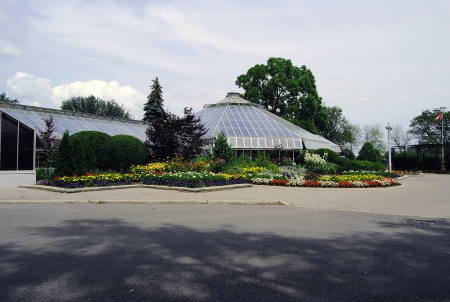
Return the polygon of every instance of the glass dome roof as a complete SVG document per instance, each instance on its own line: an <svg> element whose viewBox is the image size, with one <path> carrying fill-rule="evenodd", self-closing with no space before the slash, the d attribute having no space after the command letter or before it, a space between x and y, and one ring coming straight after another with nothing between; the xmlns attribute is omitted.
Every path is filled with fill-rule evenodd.
<svg viewBox="0 0 450 302"><path fill-rule="evenodd" d="M303 140L307 149L327 148L340 153L339 147L335 144L319 136L313 134L269 112L260 106L252 103L239 97L239 93L228 93L226 98L215 104L206 104L202 110L194 114L201 119L207 129L205 139L215 138L221 131L226 135L232 148L243 149L272 149L276 148L291 149L301 149Z"/></svg>

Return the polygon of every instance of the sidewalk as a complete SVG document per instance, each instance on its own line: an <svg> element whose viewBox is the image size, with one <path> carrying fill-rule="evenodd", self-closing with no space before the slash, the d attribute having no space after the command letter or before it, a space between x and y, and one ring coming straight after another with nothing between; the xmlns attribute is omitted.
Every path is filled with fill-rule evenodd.
<svg viewBox="0 0 450 302"><path fill-rule="evenodd" d="M134 188L73 193L62 193L40 190L21 188L0 188L0 204L9 203L96 203L100 202L111 203L206 203L261 204L288 204L292 206L314 208L329 210L339 210L416 216L450 218L450 175L423 174L419 176L412 176L399 181L401 186L378 188L354 188L350 189L336 188L316 188L261 186L256 186L217 191L195 193L149 188Z"/></svg>

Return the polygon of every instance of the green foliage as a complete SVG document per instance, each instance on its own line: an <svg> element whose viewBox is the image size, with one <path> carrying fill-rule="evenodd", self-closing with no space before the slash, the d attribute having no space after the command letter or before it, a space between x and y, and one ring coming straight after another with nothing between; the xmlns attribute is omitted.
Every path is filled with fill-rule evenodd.
<svg viewBox="0 0 450 302"><path fill-rule="evenodd" d="M382 126L378 124L374 124L376 125L364 125L362 129L363 132L362 139L363 142L370 142L375 149L378 150L378 153L381 154L387 149L385 142L385 135L386 135Z"/></svg>
<svg viewBox="0 0 450 302"><path fill-rule="evenodd" d="M337 144L342 148L347 145L352 145L356 144L358 131L356 131L357 125L353 125L343 116L341 107L336 106L328 107L323 105L323 111L327 118L327 123L326 128L321 131L321 135L327 139Z"/></svg>
<svg viewBox="0 0 450 302"><path fill-rule="evenodd" d="M353 160L356 158L355 154L350 149L344 148L345 149L341 149L342 154L348 159Z"/></svg>
<svg viewBox="0 0 450 302"><path fill-rule="evenodd" d="M112 164L113 144L111 136L105 133L97 131L84 131L73 134L70 139L76 140L80 140L82 145L91 147L95 155L96 161L97 163L96 168L102 171L107 171L112 168ZM94 169L94 166L91 166L90 169Z"/></svg>
<svg viewBox="0 0 450 302"><path fill-rule="evenodd" d="M72 140L71 138L70 144L72 145L73 157L75 161L75 169L73 174L81 175L85 175L87 171L86 164L85 156L84 147L80 140Z"/></svg>
<svg viewBox="0 0 450 302"><path fill-rule="evenodd" d="M408 152L399 152L394 155L394 158L417 158L417 157L416 153L410 152L406 151Z"/></svg>
<svg viewBox="0 0 450 302"><path fill-rule="evenodd" d="M224 133L220 132L214 142L213 153L214 157L217 159L224 159L226 164L227 163L231 163L233 160L235 156L230 144L228 144L227 137Z"/></svg>
<svg viewBox="0 0 450 302"><path fill-rule="evenodd" d="M426 110L422 111L422 114L416 117L411 121L410 128L411 128L410 133L421 143L441 144L442 121L443 122L444 144L450 143L450 111L445 111L446 107L441 107L431 110ZM436 122L434 122L435 118L441 113L443 113L443 121L439 120Z"/></svg>
<svg viewBox="0 0 450 302"><path fill-rule="evenodd" d="M296 164L304 165L305 163L305 156L306 152L303 152L297 156L295 160Z"/></svg>
<svg viewBox="0 0 450 302"><path fill-rule="evenodd" d="M58 149L57 155L55 159L55 168L54 175L61 176L71 176L75 174L76 168L76 163L75 163L73 146L70 142L70 138L67 129L64 133L60 143Z"/></svg>
<svg viewBox="0 0 450 302"><path fill-rule="evenodd" d="M39 167L37 168L36 169L36 179L37 181L44 180L52 180L54 176L54 169L47 167Z"/></svg>
<svg viewBox="0 0 450 302"><path fill-rule="evenodd" d="M315 150L312 152L319 155L322 157L324 157L324 154L327 153L327 161L330 162L335 163L337 162L339 157L338 154L330 149L325 148L322 148Z"/></svg>
<svg viewBox="0 0 450 302"><path fill-rule="evenodd" d="M93 172L94 171L97 169L97 162L95 154L93 150L90 145L85 145L84 147L85 155L85 159L86 167L87 171Z"/></svg>
<svg viewBox="0 0 450 302"><path fill-rule="evenodd" d="M373 162L365 160L363 160L365 161L344 159L344 162L340 165L339 172L346 171L362 171L360 170L367 171L385 171L386 167L381 163L377 162Z"/></svg>
<svg viewBox="0 0 450 302"><path fill-rule="evenodd" d="M6 95L4 92L0 94L0 102L11 103L15 104L18 103L19 103L17 99L12 99L6 96Z"/></svg>
<svg viewBox="0 0 450 302"><path fill-rule="evenodd" d="M165 113L163 108L162 87L159 82L158 77L153 80L153 84L151 87L151 93L147 96L147 101L144 106L144 115L143 120L149 122L151 121L165 118Z"/></svg>
<svg viewBox="0 0 450 302"><path fill-rule="evenodd" d="M376 149L374 147L371 142L365 142L360 151L359 150L358 160L367 160L373 162L381 162L381 157L380 152Z"/></svg>
<svg viewBox="0 0 450 302"><path fill-rule="evenodd" d="M63 110L73 111L85 113L89 113L122 118L131 118L131 114L122 107L124 105L120 106L113 100L105 101L96 97L92 95L88 97L75 97L75 96L63 101L60 107Z"/></svg>
<svg viewBox="0 0 450 302"><path fill-rule="evenodd" d="M127 172L131 165L140 165L145 163L148 155L147 150L144 144L138 139L132 136L128 135L116 135L112 137L113 147L113 152L112 167L117 171Z"/></svg>
<svg viewBox="0 0 450 302"><path fill-rule="evenodd" d="M259 64L252 67L246 73L237 77L236 85L246 90L242 97L252 102L261 105L267 110L311 132L316 133L326 128L326 116L323 112L322 107L322 99L317 92L314 75L306 66L297 67L292 64L291 60L273 57L268 59L267 65Z"/></svg>
<svg viewBox="0 0 450 302"><path fill-rule="evenodd" d="M270 162L270 155L268 154L266 154L262 151L258 151L256 156L253 162L253 165L259 167L263 167L267 169L271 163Z"/></svg>

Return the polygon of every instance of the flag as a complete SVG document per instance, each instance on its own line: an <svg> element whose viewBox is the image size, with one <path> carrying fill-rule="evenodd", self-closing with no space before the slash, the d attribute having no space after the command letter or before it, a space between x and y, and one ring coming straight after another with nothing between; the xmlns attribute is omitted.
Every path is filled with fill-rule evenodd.
<svg viewBox="0 0 450 302"><path fill-rule="evenodd" d="M443 113L440 113L434 120L434 122L436 122L440 119L443 119Z"/></svg>

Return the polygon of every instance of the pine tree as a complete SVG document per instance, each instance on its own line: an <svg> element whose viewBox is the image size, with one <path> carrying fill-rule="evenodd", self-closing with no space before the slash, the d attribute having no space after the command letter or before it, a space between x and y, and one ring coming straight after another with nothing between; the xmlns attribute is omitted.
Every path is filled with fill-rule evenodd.
<svg viewBox="0 0 450 302"><path fill-rule="evenodd" d="M228 144L227 137L224 133L220 132L214 143L213 154L214 155L216 159L224 159L226 163L228 163L233 159L234 155L233 151L230 145Z"/></svg>
<svg viewBox="0 0 450 302"><path fill-rule="evenodd" d="M73 156L74 153L72 144L70 142L70 138L67 129L64 133L58 148L58 151L55 162L55 168L54 175L61 176L71 176L75 173L76 169L76 165L75 160Z"/></svg>
<svg viewBox="0 0 450 302"><path fill-rule="evenodd" d="M147 102L144 106L144 112L145 110L143 121L150 122L154 120L159 119L165 118L165 113L163 108L162 87L159 82L158 78L157 76L153 82L152 89L150 94L147 98Z"/></svg>

